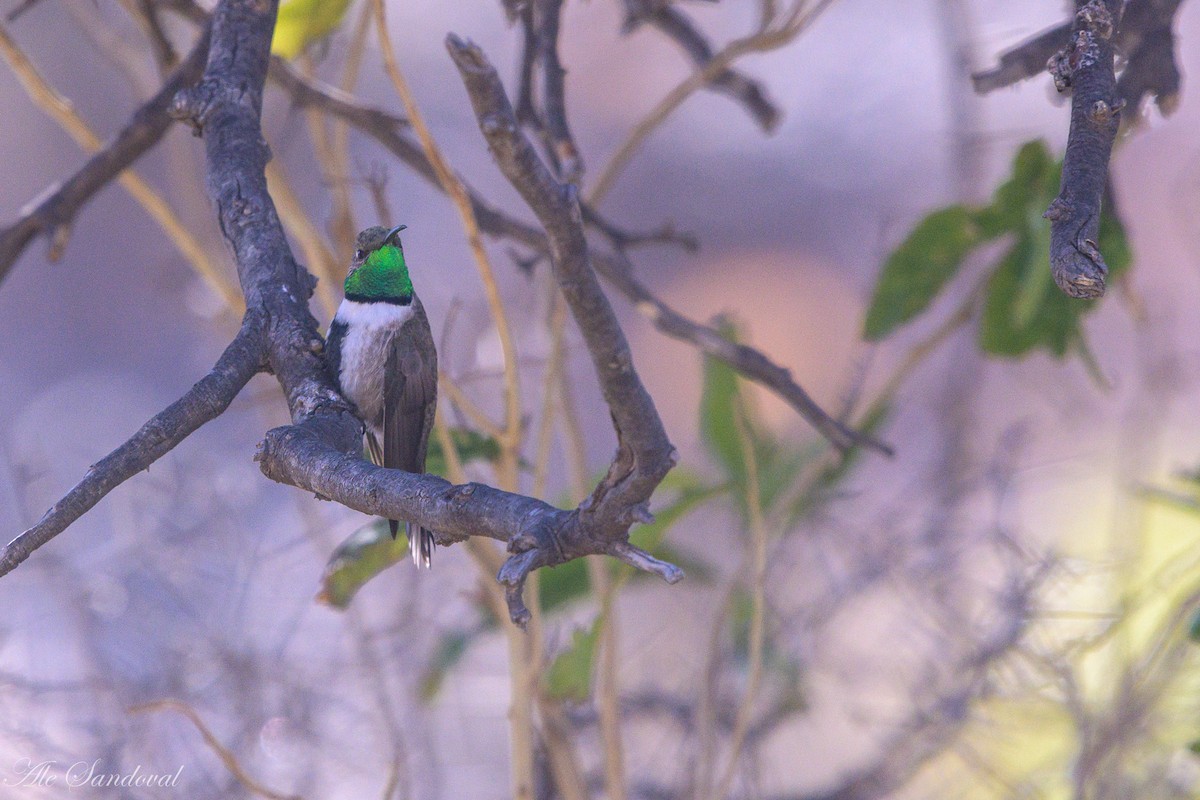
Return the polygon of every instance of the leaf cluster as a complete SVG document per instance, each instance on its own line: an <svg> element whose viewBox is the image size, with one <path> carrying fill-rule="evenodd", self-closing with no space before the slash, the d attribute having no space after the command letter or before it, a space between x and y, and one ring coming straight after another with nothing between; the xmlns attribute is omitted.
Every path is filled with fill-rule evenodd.
<svg viewBox="0 0 1200 800"><path fill-rule="evenodd" d="M1096 307L1096 301L1072 299L1056 289L1048 264L1050 225L1042 213L1059 191L1062 163L1055 160L1042 140L1024 143L1014 158L1009 178L997 188L989 204L979 207L957 204L936 210L923 219L889 257L879 277L864 325L864 339L878 342L926 311L974 253L988 243L1004 242L999 255L991 265L982 292L982 313L979 320L978 343L984 354L1015 359L1040 350L1060 359L1075 351L1086 357L1087 349L1080 321ZM1102 214L1099 247L1105 254L1112 277L1117 277L1129 267L1132 257L1121 221L1108 207Z"/></svg>

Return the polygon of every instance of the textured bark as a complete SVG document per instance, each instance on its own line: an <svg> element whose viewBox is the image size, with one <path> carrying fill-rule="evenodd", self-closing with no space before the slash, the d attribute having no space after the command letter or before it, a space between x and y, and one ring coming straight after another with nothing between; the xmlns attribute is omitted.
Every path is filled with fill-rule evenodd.
<svg viewBox="0 0 1200 800"><path fill-rule="evenodd" d="M1120 122L1121 101L1117 97L1112 37L1120 21L1122 0L1089 0L1079 4L1067 46L1051 60L1050 71L1060 92L1071 90L1072 102L1070 132L1063 166L1060 193L1045 213L1051 224L1050 262L1055 283L1068 295L1079 298L1096 298L1104 293L1108 268L1097 246L1102 201L1112 147Z"/></svg>

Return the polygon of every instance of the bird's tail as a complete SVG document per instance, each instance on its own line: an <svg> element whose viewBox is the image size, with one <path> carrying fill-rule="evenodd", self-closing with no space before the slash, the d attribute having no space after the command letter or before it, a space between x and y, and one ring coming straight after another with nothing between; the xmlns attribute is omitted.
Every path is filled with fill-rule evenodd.
<svg viewBox="0 0 1200 800"><path fill-rule="evenodd" d="M432 555L435 545L434 537L432 531L410 523L406 523L406 534L408 538L410 553L414 564L419 568L430 568Z"/></svg>

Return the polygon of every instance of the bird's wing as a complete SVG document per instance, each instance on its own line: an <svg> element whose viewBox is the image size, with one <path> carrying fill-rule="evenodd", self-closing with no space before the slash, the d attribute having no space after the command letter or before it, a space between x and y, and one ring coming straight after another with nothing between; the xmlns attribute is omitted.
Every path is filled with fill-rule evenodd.
<svg viewBox="0 0 1200 800"><path fill-rule="evenodd" d="M419 300L413 297L414 315L390 341L384 380L384 419L383 434L384 466L416 473L424 473L429 437L436 411L437 375L436 353L428 321ZM429 567L434 546L433 532L410 523L405 524L413 561L419 566ZM397 521L389 520L390 533L395 537L398 527Z"/></svg>
<svg viewBox="0 0 1200 800"><path fill-rule="evenodd" d="M423 474L429 436L436 410L437 377L436 355L428 321L416 300L415 314L393 338L389 346L384 382L383 466Z"/></svg>

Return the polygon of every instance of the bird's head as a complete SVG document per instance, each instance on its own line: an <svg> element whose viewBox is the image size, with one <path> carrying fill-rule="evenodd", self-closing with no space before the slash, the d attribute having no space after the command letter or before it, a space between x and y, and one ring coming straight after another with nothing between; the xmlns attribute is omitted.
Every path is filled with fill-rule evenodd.
<svg viewBox="0 0 1200 800"><path fill-rule="evenodd" d="M356 240L356 247L344 285L345 296L349 299L361 302L390 302L404 305L411 302L413 289L398 232L406 229L405 224L389 229L379 226L369 227L359 233Z"/></svg>

